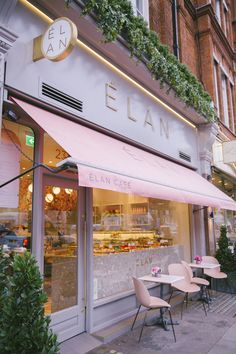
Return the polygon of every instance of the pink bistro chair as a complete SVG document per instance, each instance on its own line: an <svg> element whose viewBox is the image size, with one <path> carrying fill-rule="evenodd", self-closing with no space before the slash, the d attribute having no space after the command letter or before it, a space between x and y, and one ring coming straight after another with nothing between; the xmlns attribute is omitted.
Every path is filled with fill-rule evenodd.
<svg viewBox="0 0 236 354"><path fill-rule="evenodd" d="M215 257L209 256L204 256L203 255L202 260L204 263L209 263L219 265L218 267L211 269L204 269L204 274L215 279L223 279L227 278L227 274L223 272L221 272L220 267L220 265L218 261Z"/></svg>
<svg viewBox="0 0 236 354"><path fill-rule="evenodd" d="M172 289L169 300L169 303L171 299L174 291L179 291L185 293L184 298L182 303L181 312L181 318L182 320L183 312L183 307L185 300L186 302L186 308L188 304L188 298L189 294L199 292L200 288L197 284L191 283L191 279L190 275L188 271L183 264L177 263L173 264L168 265L168 271L170 275L175 275L182 276L185 278L184 279L173 283L172 285ZM202 298L202 303L205 314L207 316L206 308L203 300Z"/></svg>
<svg viewBox="0 0 236 354"><path fill-rule="evenodd" d="M160 298L156 297L150 296L149 292L145 286L142 281L134 277L133 278L133 282L136 295L137 299L139 303L140 304L131 328L131 332L132 331L140 310L141 306L148 308L145 314L142 326L139 338L139 342L140 342L143 330L146 320L147 311L153 309L167 309L169 313L170 318L170 322L172 327L173 334L175 342L176 342L176 337L174 328L171 314L170 310L171 306L165 301Z"/></svg>
<svg viewBox="0 0 236 354"><path fill-rule="evenodd" d="M220 265L218 261L215 257L211 256L203 256L202 259L202 261L206 263L210 263L214 264L219 265L218 267L212 269L208 269L204 268L204 274L210 277L212 278L210 279L225 279L227 278L227 274L223 272L222 273L220 269ZM230 285L228 282L228 285L230 289L231 294L232 294L232 290Z"/></svg>
<svg viewBox="0 0 236 354"><path fill-rule="evenodd" d="M189 274L191 283L199 285L201 289L201 298L205 296L206 300L208 304L208 307L209 309L210 297L207 287L210 285L209 281L203 278L199 277L194 277L192 269L187 262L186 262L182 260L181 262L187 270Z"/></svg>

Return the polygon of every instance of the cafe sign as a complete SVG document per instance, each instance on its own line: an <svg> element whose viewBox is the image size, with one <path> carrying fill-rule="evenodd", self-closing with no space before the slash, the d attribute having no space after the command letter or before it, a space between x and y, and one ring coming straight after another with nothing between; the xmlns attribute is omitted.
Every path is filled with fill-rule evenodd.
<svg viewBox="0 0 236 354"><path fill-rule="evenodd" d="M76 43L78 33L76 25L69 19L64 17L61 17L54 21L47 29L44 34L34 39L33 61L37 61L43 58L45 58L51 61L60 61L66 58L71 52Z"/></svg>
<svg viewBox="0 0 236 354"><path fill-rule="evenodd" d="M231 163L236 163L236 139L233 140L225 142L224 141L222 145L223 151L223 162L226 163L230 164Z"/></svg>

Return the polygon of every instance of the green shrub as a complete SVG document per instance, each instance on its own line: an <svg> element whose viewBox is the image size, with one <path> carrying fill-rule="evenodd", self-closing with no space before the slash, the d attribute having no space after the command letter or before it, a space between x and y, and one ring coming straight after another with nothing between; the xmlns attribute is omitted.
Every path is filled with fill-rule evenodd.
<svg viewBox="0 0 236 354"><path fill-rule="evenodd" d="M218 243L218 247L219 247L216 252L216 257L221 265L221 269L222 271L227 273L231 272L236 271L235 253L232 253L231 249L229 249L230 241L227 236L227 228L225 225L221 225L220 232L220 237Z"/></svg>
<svg viewBox="0 0 236 354"><path fill-rule="evenodd" d="M5 259L1 251L0 258L0 266L3 273L0 279L1 312L0 343L0 354L54 354L59 353L59 349L56 337L49 328L50 318L44 315L44 305L48 298L42 288L42 279L35 259L30 253L26 252L21 255L15 254L12 263L12 269L9 273L11 266L10 261Z"/></svg>

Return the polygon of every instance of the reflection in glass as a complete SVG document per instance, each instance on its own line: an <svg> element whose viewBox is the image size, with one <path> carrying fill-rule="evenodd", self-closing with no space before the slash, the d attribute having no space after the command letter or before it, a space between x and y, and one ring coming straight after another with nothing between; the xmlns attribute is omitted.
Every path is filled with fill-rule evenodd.
<svg viewBox="0 0 236 354"><path fill-rule="evenodd" d="M53 194L53 189L60 187L45 186L45 196L52 195L49 202L45 198L45 225L44 248L44 287L48 297L48 302L46 305L46 313L52 313L70 307L77 304L77 223L77 191L73 189L70 195L66 193L64 188L60 188L60 193Z"/></svg>
<svg viewBox="0 0 236 354"><path fill-rule="evenodd" d="M167 264L172 258L190 260L190 244L189 213L187 204L133 195L98 189L93 189L93 248L94 254L93 267L94 280L93 284L94 294L94 300L112 296L131 290L133 288L132 279L133 275L140 276L149 273L152 266L158 266L167 271Z"/></svg>
<svg viewBox="0 0 236 354"><path fill-rule="evenodd" d="M31 225L32 203L32 193L33 189L29 190L29 186L32 185L32 173L29 173L0 189L0 243L6 250L13 249L14 251L21 252L26 249L30 249L31 239ZM4 183L33 166L34 145L27 145L27 136L33 136L33 132L29 127L3 120L3 128L1 132L0 177L0 184Z"/></svg>
<svg viewBox="0 0 236 354"><path fill-rule="evenodd" d="M170 246L178 244L186 244L186 236L189 232L188 208L187 204L138 196L103 190L95 189L94 194L93 219L94 251L94 255L102 255L106 254L127 252L164 246ZM189 253L186 248L187 255Z"/></svg>

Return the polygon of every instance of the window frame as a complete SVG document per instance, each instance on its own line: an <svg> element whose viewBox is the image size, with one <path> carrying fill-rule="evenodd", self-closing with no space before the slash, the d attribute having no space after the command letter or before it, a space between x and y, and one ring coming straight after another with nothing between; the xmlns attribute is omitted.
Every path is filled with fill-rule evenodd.
<svg viewBox="0 0 236 354"><path fill-rule="evenodd" d="M147 23L147 24L149 28L149 0L130 0L132 5L135 16L143 18ZM138 8L137 3L138 2L140 2L141 3L142 11Z"/></svg>
<svg viewBox="0 0 236 354"><path fill-rule="evenodd" d="M221 11L221 0L215 0L215 15L220 25L222 24Z"/></svg>
<svg viewBox="0 0 236 354"><path fill-rule="evenodd" d="M224 125L229 128L230 126L230 121L229 110L228 99L227 86L227 82L228 78L224 71L221 71L221 79L222 95L223 111L223 115Z"/></svg>

